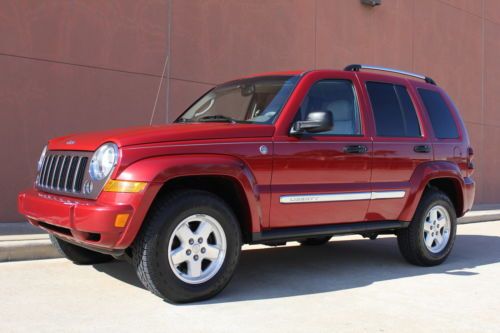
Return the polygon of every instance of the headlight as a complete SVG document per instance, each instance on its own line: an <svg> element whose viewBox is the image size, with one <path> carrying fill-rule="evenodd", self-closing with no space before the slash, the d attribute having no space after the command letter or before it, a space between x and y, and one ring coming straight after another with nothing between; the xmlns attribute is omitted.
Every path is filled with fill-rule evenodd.
<svg viewBox="0 0 500 333"><path fill-rule="evenodd" d="M47 149L47 146L45 146L42 151L41 155L39 159L37 167L37 171L40 172L42 169L43 164Z"/></svg>
<svg viewBox="0 0 500 333"><path fill-rule="evenodd" d="M117 163L118 159L118 148L116 144L110 143L106 143L98 148L94 154L91 161L89 170L91 178L95 181L99 181L104 179L109 176L109 175Z"/></svg>

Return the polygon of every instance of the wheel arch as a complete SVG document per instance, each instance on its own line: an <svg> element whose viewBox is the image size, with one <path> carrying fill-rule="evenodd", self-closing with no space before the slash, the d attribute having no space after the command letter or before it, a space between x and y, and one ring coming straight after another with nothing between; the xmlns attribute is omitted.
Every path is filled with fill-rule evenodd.
<svg viewBox="0 0 500 333"><path fill-rule="evenodd" d="M161 200L167 192L180 190L204 190L215 194L223 199L233 210L239 222L245 242L249 242L252 232L261 230L262 212L259 189L257 182L250 168L241 160L233 156L206 154L197 155L172 155L150 158L136 162L128 167L119 174L117 179L122 180L147 181L155 185L157 191L151 201L143 204L148 204L146 212L150 210L156 200ZM130 230L131 238L135 238L147 216L147 212L141 223Z"/></svg>
<svg viewBox="0 0 500 333"><path fill-rule="evenodd" d="M456 178L448 177L438 177L430 180L427 184L427 188L434 188L444 193L450 199L454 206L457 217L463 216L462 215L464 204L463 192L459 182Z"/></svg>
<svg viewBox="0 0 500 333"><path fill-rule="evenodd" d="M166 195L175 191L192 190L200 190L209 192L216 195L225 201L232 209L239 223L244 242L249 242L252 232L252 214L246 198L245 192L241 184L238 180L232 177L223 175L194 175L190 176L181 176L173 178L164 183L157 194L155 201L160 200Z"/></svg>
<svg viewBox="0 0 500 333"><path fill-rule="evenodd" d="M400 216L400 220L405 221L411 221L421 199L426 190L430 187L436 188L448 195L454 206L458 218L464 215L464 180L457 164L447 161L431 161L419 165L415 170L410 180L410 189L405 207Z"/></svg>

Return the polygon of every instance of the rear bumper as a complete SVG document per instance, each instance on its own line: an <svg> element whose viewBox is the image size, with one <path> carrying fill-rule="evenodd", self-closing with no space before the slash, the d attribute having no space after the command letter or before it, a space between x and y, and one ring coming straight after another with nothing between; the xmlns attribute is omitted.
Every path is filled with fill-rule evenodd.
<svg viewBox="0 0 500 333"><path fill-rule="evenodd" d="M126 248L132 243L141 225L148 208L156 193L155 186L151 186L143 193L113 193L103 192L98 200L90 200L73 198L41 192L34 189L20 193L18 197L18 208L21 213L26 216L31 224L42 228L50 233L70 242L85 247L102 252L113 253ZM124 227L114 226L117 215L128 214Z"/></svg>
<svg viewBox="0 0 500 333"><path fill-rule="evenodd" d="M464 179L463 196L463 210L462 217L466 213L471 210L473 205L475 194L475 184L474 180L470 177L465 177Z"/></svg>

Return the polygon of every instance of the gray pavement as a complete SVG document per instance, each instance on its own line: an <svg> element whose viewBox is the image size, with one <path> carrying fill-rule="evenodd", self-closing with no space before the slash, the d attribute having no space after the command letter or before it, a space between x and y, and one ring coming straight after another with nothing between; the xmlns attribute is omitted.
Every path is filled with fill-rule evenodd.
<svg viewBox="0 0 500 333"><path fill-rule="evenodd" d="M500 222L488 222L460 225L454 251L445 264L430 268L415 267L405 263L399 255L395 238L391 236L372 241L353 236L335 238L326 246L311 248L298 247L295 243L285 247L272 248L259 246L245 247L236 275L227 288L217 298L201 303L178 306L167 304L142 288L131 267L127 263L121 262L91 266L76 266L64 259L10 262L0 263L0 332L114 332L340 332L500 332Z"/></svg>

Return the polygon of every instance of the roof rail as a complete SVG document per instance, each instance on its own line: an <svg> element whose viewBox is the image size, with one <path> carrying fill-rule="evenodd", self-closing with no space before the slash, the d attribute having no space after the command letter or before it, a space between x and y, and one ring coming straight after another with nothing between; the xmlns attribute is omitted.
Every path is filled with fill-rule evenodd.
<svg viewBox="0 0 500 333"><path fill-rule="evenodd" d="M436 85L436 83L432 78L422 75L405 71L389 68L375 66L359 64L352 64L347 66L343 69L346 71L358 71L361 69L366 69L380 71L395 73L399 74L413 77L421 79L430 84Z"/></svg>

